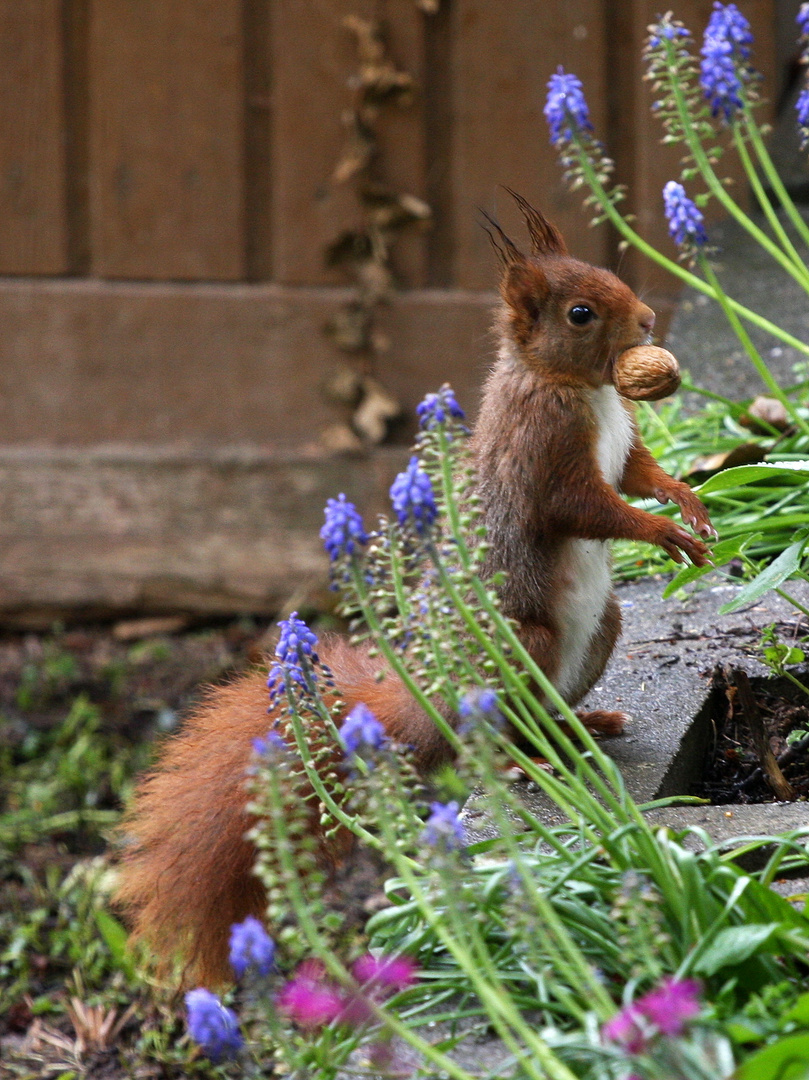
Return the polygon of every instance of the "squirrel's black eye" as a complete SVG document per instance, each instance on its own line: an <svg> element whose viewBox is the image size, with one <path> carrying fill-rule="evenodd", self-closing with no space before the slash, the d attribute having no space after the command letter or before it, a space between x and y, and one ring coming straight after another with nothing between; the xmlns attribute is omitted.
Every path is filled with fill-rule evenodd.
<svg viewBox="0 0 809 1080"><path fill-rule="evenodd" d="M585 325L597 317L595 313L589 306L582 304L577 304L571 308L568 314L568 318L573 324L581 326Z"/></svg>

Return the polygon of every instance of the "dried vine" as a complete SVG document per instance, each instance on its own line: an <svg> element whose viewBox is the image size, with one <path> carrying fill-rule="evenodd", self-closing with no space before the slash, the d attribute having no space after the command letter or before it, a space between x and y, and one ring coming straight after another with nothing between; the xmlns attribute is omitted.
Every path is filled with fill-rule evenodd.
<svg viewBox="0 0 809 1080"><path fill-rule="evenodd" d="M346 137L331 178L333 186L352 185L358 214L357 226L340 232L325 248L326 265L341 268L354 283L354 294L324 328L337 348L354 358L352 363L342 364L326 383L325 392L332 400L352 407L351 424L336 424L322 433L322 440L330 449L347 451L385 440L392 422L402 413L399 403L374 375L377 357L390 347L376 326L379 307L388 302L395 287L391 251L402 232L414 226L427 227L432 209L418 196L391 188L377 180L380 151L378 127L387 110L409 108L418 94L412 74L398 67L390 57L380 21L348 15L342 24L355 37L358 65L349 82L354 94L352 105L342 116ZM438 11L438 0L415 0L426 15Z"/></svg>

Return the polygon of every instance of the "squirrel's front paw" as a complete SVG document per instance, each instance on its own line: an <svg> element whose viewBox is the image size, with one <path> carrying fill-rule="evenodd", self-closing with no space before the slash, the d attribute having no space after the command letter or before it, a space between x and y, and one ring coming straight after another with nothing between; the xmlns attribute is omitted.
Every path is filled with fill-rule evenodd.
<svg viewBox="0 0 809 1080"><path fill-rule="evenodd" d="M707 545L673 522L667 520L658 544L660 545L676 563L683 563L682 551L686 554L693 564L699 567L707 564L710 551Z"/></svg>

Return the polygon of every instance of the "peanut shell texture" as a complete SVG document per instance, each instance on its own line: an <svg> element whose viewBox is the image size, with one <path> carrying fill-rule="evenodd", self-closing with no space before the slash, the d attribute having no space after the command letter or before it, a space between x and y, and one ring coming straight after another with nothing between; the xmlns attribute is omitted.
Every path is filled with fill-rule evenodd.
<svg viewBox="0 0 809 1080"><path fill-rule="evenodd" d="M673 354L662 348L650 345L642 345L627 350L618 357L613 370L613 383L620 394L628 399L651 401L658 400L674 393L680 385L680 374L678 362Z"/></svg>

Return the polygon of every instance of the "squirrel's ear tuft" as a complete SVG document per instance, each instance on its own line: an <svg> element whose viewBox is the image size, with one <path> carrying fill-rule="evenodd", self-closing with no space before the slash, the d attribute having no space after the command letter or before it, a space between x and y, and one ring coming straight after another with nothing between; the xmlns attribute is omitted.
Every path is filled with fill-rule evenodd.
<svg viewBox="0 0 809 1080"><path fill-rule="evenodd" d="M506 191L512 196L523 214L531 239L531 251L534 256L553 255L564 256L568 254L567 247L561 233L542 213L532 206L521 196L506 186Z"/></svg>
<svg viewBox="0 0 809 1080"><path fill-rule="evenodd" d="M536 328L540 316L543 303L549 290L547 279L540 267L521 258L519 262L515 261L505 267L501 283L501 293L509 311L509 321L516 341L522 344L526 343Z"/></svg>
<svg viewBox="0 0 809 1080"><path fill-rule="evenodd" d="M488 235L492 246L504 271L511 265L526 262L523 254L503 231L498 222L485 210L480 208L479 212L486 221L481 223Z"/></svg>

